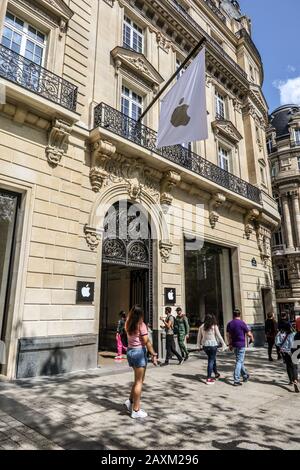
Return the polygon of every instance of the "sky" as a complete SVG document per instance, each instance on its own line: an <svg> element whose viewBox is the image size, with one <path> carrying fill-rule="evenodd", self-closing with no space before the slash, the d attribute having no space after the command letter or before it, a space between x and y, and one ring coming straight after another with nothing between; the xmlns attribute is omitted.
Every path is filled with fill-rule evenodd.
<svg viewBox="0 0 300 470"><path fill-rule="evenodd" d="M288 104L296 104L300 105L300 49L299 45L300 19L300 0L239 0L242 12L251 18L252 22L252 38L261 54L264 66L265 78L263 90L268 103L270 113L276 108L281 105Z"/></svg>

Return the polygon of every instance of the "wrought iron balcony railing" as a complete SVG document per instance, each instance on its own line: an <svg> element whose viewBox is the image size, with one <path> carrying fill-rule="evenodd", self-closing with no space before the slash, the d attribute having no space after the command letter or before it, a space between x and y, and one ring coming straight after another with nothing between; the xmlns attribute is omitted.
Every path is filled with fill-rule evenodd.
<svg viewBox="0 0 300 470"><path fill-rule="evenodd" d="M224 23L226 23L226 18L220 10L213 2L212 0L204 0L205 2L220 20Z"/></svg>
<svg viewBox="0 0 300 470"><path fill-rule="evenodd" d="M248 79L247 74L237 63L225 52L220 44L210 36L208 34L189 14L176 0L168 0L169 4L170 4L197 30L201 35L207 39L207 43L212 46L212 48L218 51L218 52L236 71L238 73L245 79Z"/></svg>
<svg viewBox="0 0 300 470"><path fill-rule="evenodd" d="M28 90L62 106L71 111L76 111L77 97L78 88L69 82L19 54L0 44L0 77L17 84Z"/></svg>
<svg viewBox="0 0 300 470"><path fill-rule="evenodd" d="M101 127L140 146L161 156L166 159L211 181L258 204L261 204L261 191L256 187L201 157L183 146L179 145L158 149L156 145L157 137L157 133L153 130L129 117L115 109L101 102L95 109L94 120L94 127Z"/></svg>

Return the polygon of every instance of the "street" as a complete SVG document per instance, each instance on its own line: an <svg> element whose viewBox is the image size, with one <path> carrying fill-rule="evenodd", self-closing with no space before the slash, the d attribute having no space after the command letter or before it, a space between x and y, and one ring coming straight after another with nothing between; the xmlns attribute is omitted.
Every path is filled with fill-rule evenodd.
<svg viewBox="0 0 300 470"><path fill-rule="evenodd" d="M234 361L232 353L219 354L219 369L222 378L213 386L206 386L206 362L204 353L194 353L189 361L180 366L174 360L169 367L149 367L142 399L144 408L149 414L147 420L137 422L131 419L122 402L127 398L133 373L127 368L126 361L121 365L114 365L93 371L56 377L19 381L14 383L0 382L0 449L37 449L126 450L196 450L209 449L213 450L234 449L300 449L300 398L288 384L285 368L281 362L268 363L266 351L261 349L249 349L247 353L246 364L251 376L250 382L238 388L232 387L232 372Z"/></svg>

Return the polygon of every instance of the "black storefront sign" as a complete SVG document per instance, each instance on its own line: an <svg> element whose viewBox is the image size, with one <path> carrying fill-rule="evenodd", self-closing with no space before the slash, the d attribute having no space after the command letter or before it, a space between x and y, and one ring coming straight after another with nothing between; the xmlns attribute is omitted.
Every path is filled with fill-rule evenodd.
<svg viewBox="0 0 300 470"><path fill-rule="evenodd" d="M92 303L94 300L94 283L92 282L82 281L78 281L77 284L77 288L76 303Z"/></svg>
<svg viewBox="0 0 300 470"><path fill-rule="evenodd" d="M176 289L174 288L165 288L165 305L175 305L176 303Z"/></svg>

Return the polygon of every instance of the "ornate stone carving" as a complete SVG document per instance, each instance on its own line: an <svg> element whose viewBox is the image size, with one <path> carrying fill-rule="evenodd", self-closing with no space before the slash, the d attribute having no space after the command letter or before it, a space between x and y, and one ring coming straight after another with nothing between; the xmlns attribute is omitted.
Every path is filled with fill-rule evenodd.
<svg viewBox="0 0 300 470"><path fill-rule="evenodd" d="M256 209L251 209L246 215L244 219L245 231L245 235L248 241L250 239L251 235L252 234L255 227L254 226L255 221L257 220L260 214L258 210Z"/></svg>
<svg viewBox="0 0 300 470"><path fill-rule="evenodd" d="M92 153L92 167L90 171L90 179L93 192L99 192L105 183L106 179L108 178L107 163L110 157L116 153L116 147L112 143L100 139L93 144Z"/></svg>
<svg viewBox="0 0 300 470"><path fill-rule="evenodd" d="M243 137L231 121L225 120L217 120L212 123L212 126L215 136L222 135L229 140L236 144L241 141Z"/></svg>
<svg viewBox="0 0 300 470"><path fill-rule="evenodd" d="M90 227L86 224L84 227L84 231L87 243L91 250L91 251L95 251L98 247L101 240L102 235L103 231L97 230L91 227Z"/></svg>
<svg viewBox="0 0 300 470"><path fill-rule="evenodd" d="M171 47L171 43L160 31L156 32L156 38L158 46L163 49L168 54Z"/></svg>
<svg viewBox="0 0 300 470"><path fill-rule="evenodd" d="M267 267L268 261L270 260L271 256L271 231L265 227L257 223L256 226L257 243L261 256L261 258L263 262L265 267Z"/></svg>
<svg viewBox="0 0 300 470"><path fill-rule="evenodd" d="M213 195L209 203L209 219L211 227L213 230L215 228L217 223L219 219L218 209L226 202L226 197L224 194L220 193L215 193L217 194Z"/></svg>
<svg viewBox="0 0 300 470"><path fill-rule="evenodd" d="M168 242L160 241L159 246L162 262L166 263L169 259L172 250L173 244L170 242Z"/></svg>
<svg viewBox="0 0 300 470"><path fill-rule="evenodd" d="M161 181L160 188L160 203L163 207L163 211L166 212L168 208L172 203L173 200L172 193L173 188L180 183L181 179L181 177L179 173L169 170L171 171L166 172L163 177Z"/></svg>
<svg viewBox="0 0 300 470"><path fill-rule="evenodd" d="M56 119L53 123L49 131L48 136L48 145L46 148L46 154L49 164L56 166L60 163L62 157L67 150L68 138L71 133L73 128L71 124L60 119Z"/></svg>

